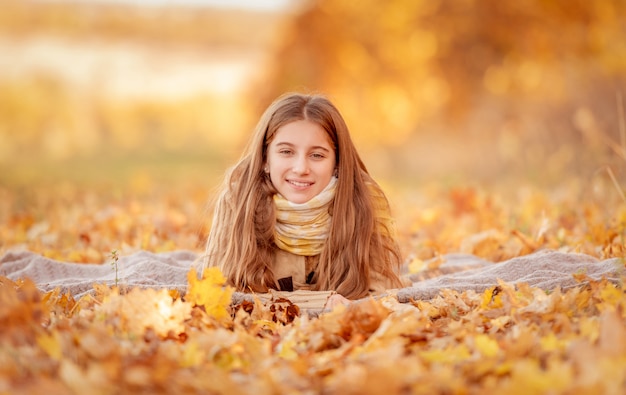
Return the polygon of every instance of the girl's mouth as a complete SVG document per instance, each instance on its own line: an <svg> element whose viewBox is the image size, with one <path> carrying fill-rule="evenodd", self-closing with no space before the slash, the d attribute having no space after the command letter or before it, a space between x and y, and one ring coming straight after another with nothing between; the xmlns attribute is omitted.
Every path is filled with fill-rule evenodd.
<svg viewBox="0 0 626 395"><path fill-rule="evenodd" d="M287 180L288 183L297 187L303 188L306 187L313 185L313 183L311 182L303 182L291 180Z"/></svg>

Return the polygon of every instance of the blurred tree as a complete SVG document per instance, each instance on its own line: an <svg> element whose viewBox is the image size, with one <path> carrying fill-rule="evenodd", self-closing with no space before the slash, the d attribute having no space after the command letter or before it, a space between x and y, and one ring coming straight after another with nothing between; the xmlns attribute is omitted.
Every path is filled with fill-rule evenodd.
<svg viewBox="0 0 626 395"><path fill-rule="evenodd" d="M598 95L602 96L601 103L615 112L615 90L624 88L626 80L626 3L622 0L605 0L594 2L583 0L525 0L510 2L495 0L463 0L455 1L421 0L358 1L314 0L291 24L285 33L262 97L263 105L282 92L292 90L323 91L331 96L354 126L372 143L402 144L422 123L438 116L446 121L466 121L468 116L482 107L495 105L503 109L515 107L521 112L529 109L523 105L532 105L535 111L551 106L557 107L586 100L593 106Z"/></svg>
<svg viewBox="0 0 626 395"><path fill-rule="evenodd" d="M0 68L0 166L36 160L71 160L75 158L141 156L152 157L162 152L183 157L227 152L236 142L235 136L250 123L243 92L236 91L223 92L238 84L221 77L226 73L233 81L241 77L238 69L241 58L256 59L273 38L275 29L285 17L279 14L205 7L164 6L160 7L101 3L51 2L24 0L0 0L0 64L8 66ZM206 67L213 61L229 72L220 74ZM105 89L117 84L125 88L134 95L119 94L120 89ZM164 74L168 82L162 85L153 79ZM191 63L189 68L177 57L180 53ZM180 85L191 85L199 80L198 87L176 89ZM152 78L137 78L153 71ZM94 52L105 53L95 59Z"/></svg>

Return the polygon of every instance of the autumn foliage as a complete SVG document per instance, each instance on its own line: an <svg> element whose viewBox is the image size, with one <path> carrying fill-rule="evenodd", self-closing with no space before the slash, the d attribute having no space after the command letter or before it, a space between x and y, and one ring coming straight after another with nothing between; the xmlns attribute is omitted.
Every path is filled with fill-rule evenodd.
<svg viewBox="0 0 626 395"><path fill-rule="evenodd" d="M587 281L580 275L581 286L565 291L557 289L549 293L523 285L515 288L502 282L481 294L470 292L459 293L444 290L433 300L399 304L393 299L367 300L312 318L298 314L285 321L284 306L253 304L229 306L229 288L219 287L219 280L211 276L191 285L188 298L172 292L134 289L121 295L118 289L95 285L95 293L76 300L57 291L42 294L30 280L14 282L2 277L0 288L1 357L0 382L3 390L13 393L92 393L105 394L143 392L158 393L371 393L496 393L622 393L626 384L626 323L623 286L603 281ZM208 291L220 303L209 308L197 294Z"/></svg>
<svg viewBox="0 0 626 395"><path fill-rule="evenodd" d="M115 266L115 258L141 251L202 250L210 227L213 189L236 155L263 107L283 90L313 90L329 94L345 116L365 162L390 198L406 272L419 279L437 276L446 254L462 251L496 263L545 249L587 254L601 260L616 258L616 272L623 274L626 255L626 120L624 1L364 1L313 1L289 15L187 9L115 7L7 0L0 15L0 50L28 55L32 45L77 68L82 63L54 52L60 48L88 60L96 51L161 60L154 63L168 71L206 66L206 61L240 52L261 76L236 92L198 91L176 98L147 94L131 100L106 91L116 71L127 78L122 86L143 86L139 78L152 67L125 74L112 67L94 73L83 87L63 78L82 74L70 66L57 75L39 63L31 74L21 71L24 59L9 57L19 70L0 69L0 254L27 249L57 261ZM401 304L391 297L367 299L320 314L307 312L285 299L233 302L234 292L215 269L200 278L190 270L187 292L94 284L91 294L78 298L57 290L43 292L29 279L0 278L0 394L240 393L408 394L622 394L626 392L626 289L623 281L592 280L578 272L576 288L547 290L501 282L482 292L441 290L435 298ZM196 87L199 77L176 86Z"/></svg>
<svg viewBox="0 0 626 395"><path fill-rule="evenodd" d="M622 393L626 385L626 310L623 284L589 280L581 273L576 275L581 285L571 289L550 291L499 283L482 293L442 290L434 299L398 304L393 298L369 299L313 317L287 301L230 303L233 290L224 286L220 272L210 270L201 280L191 271L187 294L167 290L131 289L94 284L93 294L77 299L58 290L43 293L29 280L0 279L0 388L11 393L250 393L496 393ZM407 258L405 270L427 277L437 275L438 258L448 252L465 251L496 261L546 248L588 253L599 258L624 257L624 208L610 183L595 186L598 196L584 194L573 187L554 193L523 188L508 199L493 191L461 187L443 190L433 186L405 195L400 188L391 188L395 210L406 214L397 216L400 241ZM109 264L113 248L126 255L141 249L160 251L186 248L201 252L203 235L201 223L205 193L193 192L198 187L177 185L168 192L129 185L123 191L93 192L98 187L40 187L26 208L15 193L4 189L3 213L12 213L1 225L3 249L26 248L60 260Z"/></svg>

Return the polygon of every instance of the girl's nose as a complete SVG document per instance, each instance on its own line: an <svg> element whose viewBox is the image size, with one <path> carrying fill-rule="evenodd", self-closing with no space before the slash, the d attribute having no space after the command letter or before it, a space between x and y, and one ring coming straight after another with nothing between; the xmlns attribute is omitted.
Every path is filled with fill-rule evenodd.
<svg viewBox="0 0 626 395"><path fill-rule="evenodd" d="M293 172L297 174L307 174L309 171L309 167L308 162L306 156L298 156L295 160L295 161L293 165Z"/></svg>

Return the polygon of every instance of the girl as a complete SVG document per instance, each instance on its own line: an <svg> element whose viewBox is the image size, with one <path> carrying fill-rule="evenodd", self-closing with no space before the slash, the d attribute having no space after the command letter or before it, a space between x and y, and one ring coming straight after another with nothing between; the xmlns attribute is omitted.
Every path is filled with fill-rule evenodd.
<svg viewBox="0 0 626 395"><path fill-rule="evenodd" d="M240 291L264 293L270 289L289 291L301 289L316 291L334 291L349 299L359 299L371 293L402 286L397 274L401 261L398 245L394 238L388 201L380 188L368 173L354 146L344 120L333 104L323 96L291 93L278 98L263 114L241 159L226 175L222 191L217 200L203 266L218 266L231 286Z"/></svg>

